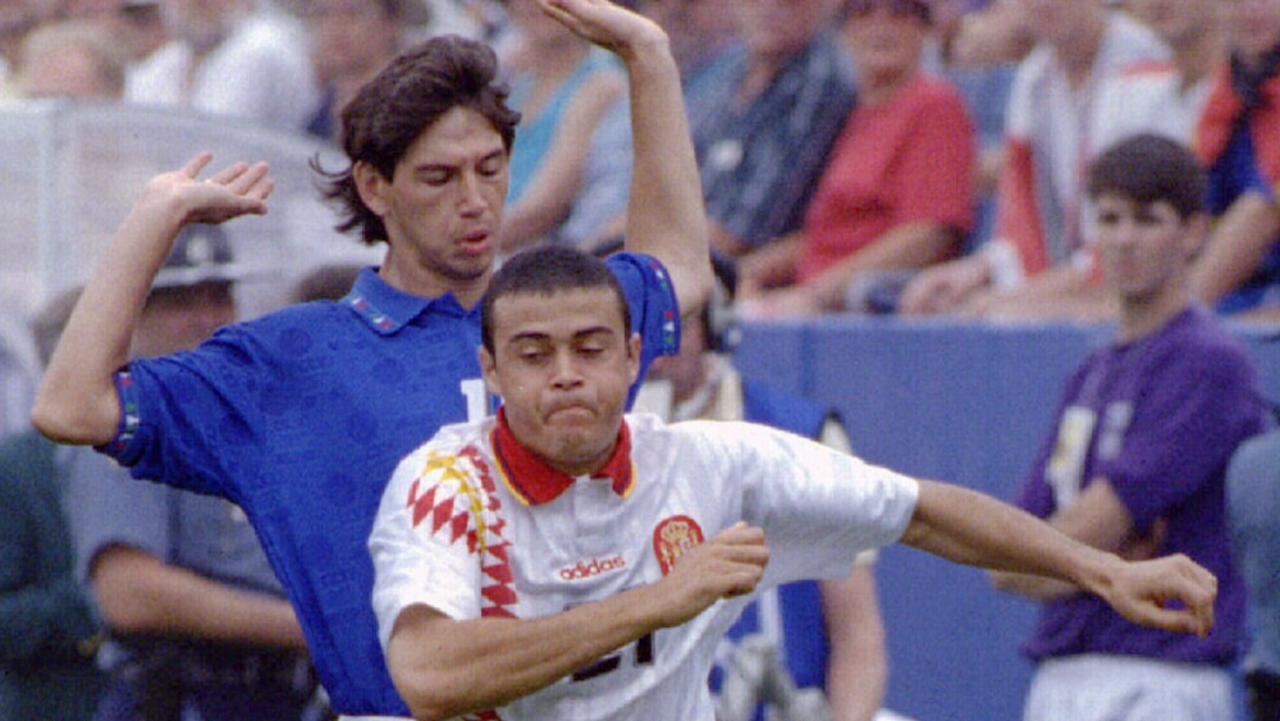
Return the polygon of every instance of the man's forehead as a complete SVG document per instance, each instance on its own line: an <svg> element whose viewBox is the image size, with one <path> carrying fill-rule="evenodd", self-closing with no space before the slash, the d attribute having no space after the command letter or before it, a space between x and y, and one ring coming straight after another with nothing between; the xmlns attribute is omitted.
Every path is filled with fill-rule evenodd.
<svg viewBox="0 0 1280 721"><path fill-rule="evenodd" d="M495 336L506 338L537 335L556 336L570 336L593 331L621 331L623 318L615 292L607 286L586 288L571 288L549 292L521 292L505 294L495 300L493 307L493 328Z"/></svg>

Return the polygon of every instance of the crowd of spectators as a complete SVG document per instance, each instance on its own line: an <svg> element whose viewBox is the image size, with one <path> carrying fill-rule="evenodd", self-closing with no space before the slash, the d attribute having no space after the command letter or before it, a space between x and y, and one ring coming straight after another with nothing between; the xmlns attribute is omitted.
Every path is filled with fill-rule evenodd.
<svg viewBox="0 0 1280 721"><path fill-rule="evenodd" d="M1211 229L1189 272L1192 295L1224 319L1280 325L1280 0L632 0L625 2L666 28L681 72L715 255L738 271L738 313L750 319L853 313L943 316L997 323L1116 321L1118 309L1103 284L1086 181L1091 162L1120 141L1142 133L1157 133L1192 148L1207 173ZM487 40L499 50L513 106L523 114L513 150L507 217L500 236L504 253L546 242L597 250L613 244L623 231L632 173L627 72L610 54L567 35L530 0L14 0L0 4L0 103L49 98L180 107L336 142L343 107L359 87L413 42L445 32ZM0 432L22 431L32 391L11 367L32 366L16 323L0 321L0 379Z"/></svg>

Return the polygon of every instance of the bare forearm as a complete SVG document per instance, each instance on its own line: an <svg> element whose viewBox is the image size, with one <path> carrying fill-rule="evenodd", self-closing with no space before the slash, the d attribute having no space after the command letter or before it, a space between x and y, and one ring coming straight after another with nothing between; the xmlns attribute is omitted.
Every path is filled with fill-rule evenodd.
<svg viewBox="0 0 1280 721"><path fill-rule="evenodd" d="M524 620L495 618L456 622L422 606L409 608L400 617L386 655L398 690L418 719L443 719L473 711L497 707L546 687L657 629L661 624L650 610L656 605L645 597L653 587L644 587L542 619Z"/></svg>
<svg viewBox="0 0 1280 721"><path fill-rule="evenodd" d="M92 586L111 628L124 632L186 636L232 643L303 650L305 643L296 617L288 601L265 594L235 589L181 568L167 565L141 551L107 551L111 554L126 553L131 555L101 559L95 571Z"/></svg>
<svg viewBox="0 0 1280 721"><path fill-rule="evenodd" d="M834 721L870 721L882 704L888 676L885 636L871 566L859 566L848 580L823 582L822 589L830 649L827 676L827 688Z"/></svg>
<svg viewBox="0 0 1280 721"><path fill-rule="evenodd" d="M166 258L184 217L178 204L159 199L137 205L105 249L68 322L42 382L32 419L38 429L55 441L76 444L102 444L113 438L120 417L113 378L115 372L127 362L132 335L152 280Z"/></svg>
<svg viewBox="0 0 1280 721"><path fill-rule="evenodd" d="M1280 210L1270 201L1252 192L1237 200L1217 224L1193 268L1193 285L1204 303L1213 304L1243 285L1253 274L1280 231Z"/></svg>
<svg viewBox="0 0 1280 721"><path fill-rule="evenodd" d="M993 584L998 590L1019 595L1031 600L1043 603L1052 602L1078 593L1082 590L1074 584L1040 576L1006 572L992 572L991 577Z"/></svg>
<svg viewBox="0 0 1280 721"><path fill-rule="evenodd" d="M624 56L629 74L635 166L627 215L626 237L629 250L650 254L661 259L672 274L682 310L694 313L705 301L711 285L708 230L697 165L684 107L678 69L670 53L666 36L647 38L643 44Z"/></svg>
<svg viewBox="0 0 1280 721"><path fill-rule="evenodd" d="M953 485L922 481L916 512L903 539L904 543L955 562L997 570L1048 577L1075 584L1091 591L1109 583L1107 576L1119 559L1112 554L1103 552L1076 541L1023 511L979 493Z"/></svg>

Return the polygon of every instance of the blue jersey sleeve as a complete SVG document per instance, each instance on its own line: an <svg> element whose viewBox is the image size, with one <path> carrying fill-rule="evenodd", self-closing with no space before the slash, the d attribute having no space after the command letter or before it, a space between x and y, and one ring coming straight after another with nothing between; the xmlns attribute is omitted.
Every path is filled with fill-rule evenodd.
<svg viewBox="0 0 1280 721"><path fill-rule="evenodd" d="M660 356L678 354L680 345L680 312L676 296L667 270L657 259L650 256L625 253L621 253L610 257L606 262L622 287L630 308L632 330L642 337L641 372L631 395L632 401L638 387L643 381L653 360Z"/></svg>
<svg viewBox="0 0 1280 721"><path fill-rule="evenodd" d="M123 415L116 438L97 449L131 470L131 475L199 493L224 497L239 503L242 497L241 479L253 478L266 444L263 401L282 384L274 370L280 366L272 361L273 353L254 330L262 327L246 324L226 328L196 350L155 359L136 359L117 375L116 385Z"/></svg>

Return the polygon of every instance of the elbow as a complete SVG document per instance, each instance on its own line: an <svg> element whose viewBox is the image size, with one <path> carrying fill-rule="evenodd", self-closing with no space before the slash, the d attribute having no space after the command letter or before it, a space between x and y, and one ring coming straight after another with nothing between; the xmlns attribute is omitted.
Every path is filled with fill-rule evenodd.
<svg viewBox="0 0 1280 721"><path fill-rule="evenodd" d="M110 397L106 402L94 402L59 389L59 385L47 378L41 387L31 413L31 421L34 428L49 439L58 443L72 445L99 445L110 441L114 436L119 420L119 409L115 402L114 386L111 390Z"/></svg>
<svg viewBox="0 0 1280 721"><path fill-rule="evenodd" d="M393 676L397 690L409 708L412 716L417 721L443 721L454 718L473 709L466 706L459 698L451 697L449 683L438 675L422 671L406 673L395 673L393 668Z"/></svg>

